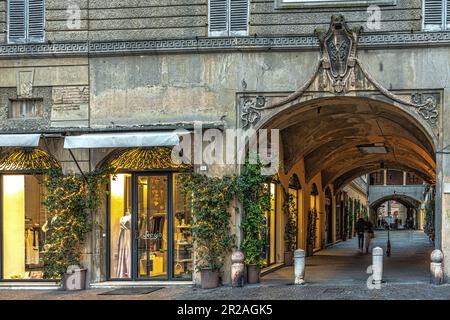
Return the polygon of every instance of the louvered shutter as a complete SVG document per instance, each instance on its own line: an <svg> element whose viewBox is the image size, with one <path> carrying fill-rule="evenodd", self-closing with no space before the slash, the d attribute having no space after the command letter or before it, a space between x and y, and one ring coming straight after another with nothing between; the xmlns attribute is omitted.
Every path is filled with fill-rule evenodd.
<svg viewBox="0 0 450 320"><path fill-rule="evenodd" d="M22 43L26 41L26 0L8 0L8 42L13 43Z"/></svg>
<svg viewBox="0 0 450 320"><path fill-rule="evenodd" d="M448 0L423 0L424 4L424 29L432 31L443 30L444 1Z"/></svg>
<svg viewBox="0 0 450 320"><path fill-rule="evenodd" d="M44 40L45 16L45 0L28 0L28 40L31 42L40 42Z"/></svg>
<svg viewBox="0 0 450 320"><path fill-rule="evenodd" d="M209 34L212 36L224 36L228 34L228 13L227 15L228 9L228 0L209 0Z"/></svg>
<svg viewBox="0 0 450 320"><path fill-rule="evenodd" d="M248 23L248 0L230 0L230 35L247 35Z"/></svg>
<svg viewBox="0 0 450 320"><path fill-rule="evenodd" d="M447 1L446 4L446 18L447 30L450 30L450 0L445 0Z"/></svg>

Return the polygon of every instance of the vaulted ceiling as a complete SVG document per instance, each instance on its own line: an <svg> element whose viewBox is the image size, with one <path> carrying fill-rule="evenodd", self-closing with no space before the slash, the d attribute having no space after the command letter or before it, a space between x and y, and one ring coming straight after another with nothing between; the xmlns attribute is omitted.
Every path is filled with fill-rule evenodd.
<svg viewBox="0 0 450 320"><path fill-rule="evenodd" d="M382 167L409 171L415 173L431 184L435 183L435 153L433 141L430 136L416 118L396 106L383 102L362 98L329 98L317 100L305 106L293 107L267 123L266 127L277 128L281 129L285 169L286 173L299 161L304 160L305 166L305 177L307 181L320 173L322 177L322 185L334 184L337 190L357 177L380 169ZM374 143L385 145L389 152L385 154L364 154L358 146Z"/></svg>

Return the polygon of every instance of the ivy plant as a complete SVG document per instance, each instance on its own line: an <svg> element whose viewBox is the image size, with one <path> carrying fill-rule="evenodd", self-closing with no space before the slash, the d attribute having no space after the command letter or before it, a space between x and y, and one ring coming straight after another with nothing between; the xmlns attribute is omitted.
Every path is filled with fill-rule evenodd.
<svg viewBox="0 0 450 320"><path fill-rule="evenodd" d="M285 213L286 217L286 221L284 238L285 242L285 248L287 252L292 252L296 250L297 241L297 207L295 201L294 196L288 192L285 191L285 200L283 205L283 209Z"/></svg>
<svg viewBox="0 0 450 320"><path fill-rule="evenodd" d="M316 232L317 218L318 214L316 209L309 209L308 211L308 215L307 234L307 244L308 246L312 246L314 247L316 240L317 235Z"/></svg>
<svg viewBox="0 0 450 320"><path fill-rule="evenodd" d="M353 203L354 203L353 199L349 197L348 200L347 210L348 222L348 233L350 240L353 236L354 229L353 226L354 222L353 215L354 207Z"/></svg>
<svg viewBox="0 0 450 320"><path fill-rule="evenodd" d="M45 242L43 255L44 267L44 277L47 279L61 279L69 265L81 265L81 247L86 238L87 234L92 230L93 223L91 217L91 213L96 211L101 207L104 190L109 172L106 170L89 173L84 176L78 175L64 175L60 169L50 169L46 176L45 183L46 193L43 203L47 210L48 216L48 229L46 233L47 237Z"/></svg>
<svg viewBox="0 0 450 320"><path fill-rule="evenodd" d="M181 175L182 192L186 195L187 199L191 206L193 220L192 229L192 233L196 248L196 257L198 261L195 268L199 271L206 269L214 271L220 271L223 267L225 258L231 251L235 242L235 238L230 232L230 215L229 208L235 194L235 177L210 177L192 172L188 172Z"/></svg>
<svg viewBox="0 0 450 320"><path fill-rule="evenodd" d="M241 225L243 233L243 237L240 248L245 253L245 263L261 267L265 265L266 239L266 221L265 214L271 210L270 199L270 195L267 183L267 176L262 175L262 166L258 160L256 164L252 164L247 160L240 175L237 179L237 192L239 200L242 204L244 213Z"/></svg>
<svg viewBox="0 0 450 320"><path fill-rule="evenodd" d="M425 224L424 229L425 233L429 236L430 240L434 242L435 238L435 200L430 200L427 204L425 208Z"/></svg>

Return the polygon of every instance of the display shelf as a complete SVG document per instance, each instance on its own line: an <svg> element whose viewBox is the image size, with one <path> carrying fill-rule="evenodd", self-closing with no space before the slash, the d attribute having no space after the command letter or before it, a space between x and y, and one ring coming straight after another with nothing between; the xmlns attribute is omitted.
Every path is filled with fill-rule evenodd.
<svg viewBox="0 0 450 320"><path fill-rule="evenodd" d="M192 259L175 259L175 262L182 263L191 262L194 260Z"/></svg>
<svg viewBox="0 0 450 320"><path fill-rule="evenodd" d="M190 229L193 227L190 225L180 225L175 227L178 229Z"/></svg>
<svg viewBox="0 0 450 320"><path fill-rule="evenodd" d="M182 246L191 245L191 243L189 242L176 242L177 245Z"/></svg>

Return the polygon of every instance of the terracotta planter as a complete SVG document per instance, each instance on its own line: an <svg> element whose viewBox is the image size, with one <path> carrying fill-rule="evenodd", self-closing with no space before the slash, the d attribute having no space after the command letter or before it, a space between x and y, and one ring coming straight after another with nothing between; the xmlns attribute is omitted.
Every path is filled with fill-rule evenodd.
<svg viewBox="0 0 450 320"><path fill-rule="evenodd" d="M247 265L247 283L250 284L256 284L260 282L260 268L256 265Z"/></svg>
<svg viewBox="0 0 450 320"><path fill-rule="evenodd" d="M219 277L219 272L217 271L213 271L210 269L203 269L205 270L201 270L201 288L204 289L211 289L219 287L219 282L220 284Z"/></svg>
<svg viewBox="0 0 450 320"><path fill-rule="evenodd" d="M284 261L286 266L292 266L293 264L293 253L292 251L288 251L284 253Z"/></svg>

